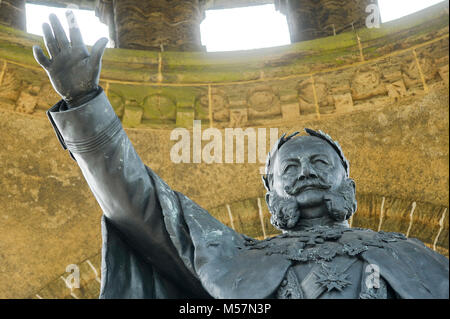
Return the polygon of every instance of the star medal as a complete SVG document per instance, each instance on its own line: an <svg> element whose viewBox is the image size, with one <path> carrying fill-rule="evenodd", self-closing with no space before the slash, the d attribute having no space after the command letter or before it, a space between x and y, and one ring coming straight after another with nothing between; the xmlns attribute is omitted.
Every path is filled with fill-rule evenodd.
<svg viewBox="0 0 450 319"><path fill-rule="evenodd" d="M352 283L347 280L348 274L341 272L337 271L336 267L332 266L328 267L324 264L322 264L322 268L319 273L314 273L317 278L316 283L319 284L322 288L326 288L328 292L334 289L341 291L346 287Z"/></svg>

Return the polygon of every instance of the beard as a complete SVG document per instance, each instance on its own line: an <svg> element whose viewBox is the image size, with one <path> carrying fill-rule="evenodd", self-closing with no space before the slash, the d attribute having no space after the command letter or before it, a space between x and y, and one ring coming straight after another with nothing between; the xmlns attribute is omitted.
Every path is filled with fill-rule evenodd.
<svg viewBox="0 0 450 319"><path fill-rule="evenodd" d="M269 193L269 201L268 206L271 213L271 222L273 226L279 229L284 230L291 229L295 227L300 218L300 211L299 206L295 197L290 197L284 198L273 192Z"/></svg>
<svg viewBox="0 0 450 319"><path fill-rule="evenodd" d="M268 199L267 201L269 210L271 214L271 222L273 226L281 230L291 230L296 227L301 217L301 209L296 196L290 195L286 197L279 196L276 192L272 191L267 193ZM327 204L328 216L334 220L340 222L347 220L356 212L357 205L355 193L355 186L353 180L349 178L345 178L337 190L331 191L329 189L324 197L331 199ZM325 204L325 199L321 201Z"/></svg>

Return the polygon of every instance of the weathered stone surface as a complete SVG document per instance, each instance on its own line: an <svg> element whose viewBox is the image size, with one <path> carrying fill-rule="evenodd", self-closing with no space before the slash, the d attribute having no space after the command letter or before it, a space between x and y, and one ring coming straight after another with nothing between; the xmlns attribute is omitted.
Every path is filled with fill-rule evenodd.
<svg viewBox="0 0 450 319"><path fill-rule="evenodd" d="M377 4L377 1L371 0L361 0L345 2L333 0L277 0L275 3L278 10L286 15L291 37L291 42L297 42L335 35L340 33L365 26L366 17L368 16L366 9L369 4Z"/></svg>
<svg viewBox="0 0 450 319"><path fill-rule="evenodd" d="M2 0L0 3L0 23L7 26L25 31L26 29L26 21L25 4L25 0Z"/></svg>
<svg viewBox="0 0 450 319"><path fill-rule="evenodd" d="M155 94L149 96L144 99L143 106L143 119L147 119L151 120L154 119L164 119L162 120L174 119L176 116L176 105L175 101L168 96L161 94Z"/></svg>
<svg viewBox="0 0 450 319"><path fill-rule="evenodd" d="M177 127L185 128L189 128L193 126L193 122L195 118L195 115L194 110L190 109L180 109L177 111L176 118L176 123Z"/></svg>
<svg viewBox="0 0 450 319"><path fill-rule="evenodd" d="M328 86L324 79L320 78L315 78L314 81L310 78L309 78L299 83L299 92L298 92L300 100L306 103L311 104L315 104L317 97L317 102L319 106L325 106L329 105L330 99L328 92Z"/></svg>
<svg viewBox="0 0 450 319"><path fill-rule="evenodd" d="M47 110L49 105L53 105L57 103L61 98L54 90L49 82L44 83L46 82L42 83L39 91L38 92L36 98L37 96L36 106L35 110Z"/></svg>
<svg viewBox="0 0 450 319"><path fill-rule="evenodd" d="M268 86L259 86L249 90L247 94L248 115L250 119L265 118L270 118L281 114L280 104L280 100L278 94L274 91L272 87Z"/></svg>
<svg viewBox="0 0 450 319"><path fill-rule="evenodd" d="M406 87L402 79L387 85L388 94L391 99L396 100L403 97L407 95Z"/></svg>
<svg viewBox="0 0 450 319"><path fill-rule="evenodd" d="M67 161L67 155L62 150L44 115L39 117L0 110L0 143L2 147L0 151L0 187L6 191L0 194L0 251L2 255L0 278L0 298L25 298L34 294L47 283L63 274L67 265L79 262L98 252L101 242L99 221L101 212L90 191L86 186L78 168ZM58 194L65 194L63 200Z"/></svg>
<svg viewBox="0 0 450 319"><path fill-rule="evenodd" d="M300 113L299 104L297 103L293 103L291 104L283 104L281 107L282 112L282 116L283 120L294 120L300 118Z"/></svg>
<svg viewBox="0 0 450 319"><path fill-rule="evenodd" d="M36 106L38 97L37 95L40 89L39 87L29 87L28 89L21 92L18 99L16 103L17 104L16 111L23 113L29 114L33 113Z"/></svg>
<svg viewBox="0 0 450 319"><path fill-rule="evenodd" d="M203 50L200 37L200 24L204 17L204 3L197 0L174 1L166 0L143 1L133 0L111 1L102 1L98 4L97 11L100 16L101 21L106 22L110 27L115 47L120 48L165 51L163 50L182 51L196 51Z"/></svg>
<svg viewBox="0 0 450 319"><path fill-rule="evenodd" d="M415 59L411 59L410 63L403 66L402 69L403 75L403 79L407 88L410 88L418 85L422 85L422 80L417 63ZM426 81L430 80L434 78L437 72L436 67L431 57L419 57L418 59L421 69L420 69Z"/></svg>
<svg viewBox="0 0 450 319"><path fill-rule="evenodd" d="M111 104L118 117L123 118L124 113L125 109L125 100L123 96L121 96L120 92L119 94L113 91L111 91L108 93L108 97Z"/></svg>
<svg viewBox="0 0 450 319"><path fill-rule="evenodd" d="M100 276L101 258L101 252L79 263L75 263L68 266L65 273L62 273L60 276L49 283L30 297L34 299L93 299L98 298L100 291L100 284L101 280Z"/></svg>
<svg viewBox="0 0 450 319"><path fill-rule="evenodd" d="M447 86L448 88L449 84L449 66L447 63L447 65L440 68L439 70L439 74Z"/></svg>
<svg viewBox="0 0 450 319"><path fill-rule="evenodd" d="M226 92L219 88L211 88L211 93L206 92L199 97L197 101L197 104L201 109L203 113L208 115L207 117L209 120L210 104L211 102L211 109L213 121L220 122L229 122L230 115L229 110L230 103L228 98Z"/></svg>
<svg viewBox="0 0 450 319"><path fill-rule="evenodd" d="M135 127L139 126L142 120L143 110L137 103L131 103L130 105L126 105L124 111L123 120L122 120L124 124L128 127Z"/></svg>
<svg viewBox="0 0 450 319"><path fill-rule="evenodd" d="M299 102L300 108L300 114L303 116L310 116L317 115L317 108L315 104L305 102L304 100L300 100L300 104Z"/></svg>
<svg viewBox="0 0 450 319"><path fill-rule="evenodd" d="M234 109L230 109L230 121L229 123L230 127L242 127L247 125L248 119L248 110L245 108L232 108Z"/></svg>
<svg viewBox="0 0 450 319"><path fill-rule="evenodd" d="M297 91L296 93L293 89L292 91L289 91L284 94L280 94L280 102L284 103L298 101Z"/></svg>
<svg viewBox="0 0 450 319"><path fill-rule="evenodd" d="M0 151L1 188L7 191L0 194L1 203L0 248L2 259L0 278L2 282L0 293L2 297L26 297L36 292L46 283L64 273L66 266L89 258L100 250L99 208L83 179L76 165L60 147L46 119L0 111L0 143L7 146ZM371 219L363 211L374 202L359 200L359 211L355 217L355 225L377 229L379 222L379 214L382 196L404 199L405 207L414 202L434 203L429 207L448 207L448 94L446 88L432 89L431 93L425 97L375 111L369 110L338 115L334 119L306 120L301 118L292 124L279 125L279 132L293 131L305 127L319 128L328 133L339 141L351 163L351 175L357 182L357 194L375 194L379 208L369 209L374 215ZM173 188L184 193L207 209L251 198L263 197L264 191L260 181L259 168L262 164L174 164L169 160L170 149L174 142L169 140L171 130L148 129L144 130L129 130L128 134L144 162L151 167ZM432 244L438 229L433 220L441 218L443 208L438 212L418 206L424 213L434 217L428 222L413 224L411 236L418 237ZM444 247L448 227L445 221L445 228L437 245ZM391 214L386 201L386 223L393 231L395 224L388 224ZM58 200L54 193L66 193L64 200ZM185 184L194 177L202 183ZM407 208L401 208L402 216L407 216ZM405 220L398 224L403 231ZM424 233L424 229L432 226L432 230ZM251 225L259 225L256 219ZM27 276L27 281L20 281Z"/></svg>
<svg viewBox="0 0 450 319"><path fill-rule="evenodd" d="M344 112L348 112L353 110L353 101L352 97L350 93L347 93L339 95L334 95L333 97L335 105L336 113Z"/></svg>
<svg viewBox="0 0 450 319"><path fill-rule="evenodd" d="M352 96L354 100L360 100L365 99L379 95L382 95L386 93L386 88L381 79L381 74L379 70L375 67L364 67L360 68L355 72L352 83Z"/></svg>

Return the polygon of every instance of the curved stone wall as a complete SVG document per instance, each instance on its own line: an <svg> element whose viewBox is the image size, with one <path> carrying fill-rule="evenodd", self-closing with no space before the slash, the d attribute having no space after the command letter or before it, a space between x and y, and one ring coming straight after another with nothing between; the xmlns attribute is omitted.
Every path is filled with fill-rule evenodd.
<svg viewBox="0 0 450 319"><path fill-rule="evenodd" d="M174 164L169 153L176 142L169 137L175 127L191 127L194 120L202 120L202 129L217 128L223 138L227 127L262 129L269 134L269 128L277 128L279 133L310 127L323 130L340 142L351 165L351 175L356 181L359 207L351 225L389 231L399 231L422 240L432 248L448 255L448 146L448 1L424 11L386 25L377 30L364 30L278 48L229 53L204 53L154 52L108 49L105 55L101 82L142 160L175 189L186 194L222 221L239 231L255 237L269 236L276 232L270 224L259 172L262 163L221 164L191 163ZM31 44L42 43L42 39L0 26L0 146L0 183L3 190L0 198L0 298L32 297L37 298L67 297L71 298L96 297L98 286L101 212L76 165L60 147L44 113L57 99L45 74L34 61L31 52ZM70 291L64 285L66 265L77 264L83 277L81 290Z"/></svg>

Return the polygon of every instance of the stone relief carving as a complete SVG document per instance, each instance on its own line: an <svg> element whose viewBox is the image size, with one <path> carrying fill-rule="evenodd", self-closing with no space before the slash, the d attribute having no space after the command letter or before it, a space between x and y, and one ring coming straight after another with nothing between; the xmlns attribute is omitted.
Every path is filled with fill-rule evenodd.
<svg viewBox="0 0 450 319"><path fill-rule="evenodd" d="M389 98L394 102L403 97L407 96L407 90L404 82L402 73L401 68L401 64L394 64L393 66L389 65L386 70L383 70L382 78L385 83Z"/></svg>
<svg viewBox="0 0 450 319"><path fill-rule="evenodd" d="M399 100L398 99L403 97L407 95L406 87L404 83L403 79L401 79L397 81L389 84L387 84L387 88L389 97L395 101Z"/></svg>
<svg viewBox="0 0 450 319"><path fill-rule="evenodd" d="M298 85L298 91L300 107L300 113L303 115L313 114L316 113L315 99L314 95L313 84L311 77L302 81ZM317 98L317 102L320 107L326 107L333 104L333 99L331 95L329 95L329 88L327 82L323 79L319 77L314 77L314 85L316 93Z"/></svg>
<svg viewBox="0 0 450 319"><path fill-rule="evenodd" d="M160 94L154 94L144 98L143 105L143 119L150 120L155 119L168 120L176 118L176 101L172 98L166 95Z"/></svg>
<svg viewBox="0 0 450 319"><path fill-rule="evenodd" d="M344 112L348 112L353 110L353 106L354 106L352 97L351 93L345 93L343 94L338 94L333 96L334 101L335 105L336 113Z"/></svg>
<svg viewBox="0 0 450 319"><path fill-rule="evenodd" d="M16 111L19 112L28 114L32 114L34 111L37 103L38 95L41 87L37 86L29 85L28 87L20 92L18 99L16 102Z"/></svg>
<svg viewBox="0 0 450 319"><path fill-rule="evenodd" d="M352 80L351 85L352 96L353 100L360 100L365 99L379 95L382 95L386 93L386 88L382 80L381 72L379 70L377 66L364 66L356 70Z"/></svg>
<svg viewBox="0 0 450 319"><path fill-rule="evenodd" d="M137 100L133 99L130 99L125 101L125 105L124 112L122 120L123 124L129 127L136 127L141 123L143 114L143 110L142 106Z"/></svg>
<svg viewBox="0 0 450 319"><path fill-rule="evenodd" d="M280 115L281 113L280 103L280 99L277 93L268 85L260 86L250 89L247 94L248 115L250 119L257 118L262 118Z"/></svg>
<svg viewBox="0 0 450 319"><path fill-rule="evenodd" d="M230 127L241 127L245 126L248 122L248 110L245 108L237 108L233 109L230 109L230 121L229 123Z"/></svg>
<svg viewBox="0 0 450 319"><path fill-rule="evenodd" d="M211 88L211 102L212 106L213 120L219 122L226 122L230 120L230 113L229 109L230 103L228 98L226 94L222 89L216 88ZM209 97L207 91L206 94L201 95L197 101L203 113L209 114Z"/></svg>
<svg viewBox="0 0 450 319"><path fill-rule="evenodd" d="M145 96L141 102L135 99L124 97L121 93L111 90L108 94L111 104L118 117L122 118L124 124L131 127L138 125L144 120L175 120L177 111L176 100L172 97L165 94L160 94L156 93Z"/></svg>
<svg viewBox="0 0 450 319"><path fill-rule="evenodd" d="M109 99L112 106L118 117L122 118L124 113L125 98L121 95L117 93L114 91L110 91L108 94Z"/></svg>
<svg viewBox="0 0 450 319"><path fill-rule="evenodd" d="M0 102L1 108L11 110L27 114L33 114L37 108L47 110L49 103L56 103L60 98L53 90L50 83L41 82L41 74L29 69L9 64L8 64L1 80L0 87Z"/></svg>
<svg viewBox="0 0 450 319"><path fill-rule="evenodd" d="M402 66L403 79L406 87L409 88L414 87L418 85L422 85L422 82L418 67L414 57L413 57L404 64ZM418 60L424 77L426 81L428 81L434 78L438 72L434 59L431 56L423 54L418 54Z"/></svg>
<svg viewBox="0 0 450 319"><path fill-rule="evenodd" d="M421 90L422 80L412 50L395 57L390 57L376 63L363 66L357 69L351 74L351 68L344 71L335 71L314 76L314 84L320 113L336 113L352 111L357 100L363 100L382 95L390 97L386 101L395 101ZM231 86L211 87L211 101L213 121L217 123L228 123L238 125L256 120L269 120L276 116L288 121L304 115L317 113L311 78L304 78L295 86L295 80L267 84L245 84L238 87ZM127 100L126 91L115 92L114 84L107 94L119 118L124 118L126 108L130 108L125 118L133 121L173 120L177 118L178 99L192 95L195 102L190 107L195 109L194 113L195 119L209 120L209 99L207 86L193 88L195 92L181 92L181 96L171 88L164 88L167 92L159 94L154 90L140 95L137 101ZM46 109L49 102L54 103L59 99L49 84L40 82L41 74L13 64L8 64L2 79L0 94L2 108L30 114ZM448 56L438 50L440 46L429 46L417 51L418 62L425 79L429 84L442 80L448 87ZM408 91L414 87L413 93ZM234 110L231 116L230 108ZM106 87L103 82L102 87Z"/></svg>
<svg viewBox="0 0 450 319"><path fill-rule="evenodd" d="M347 112L352 111L354 106L353 99L351 93L351 91L349 75L341 75L345 79L339 78L339 81L334 81L330 84L330 88L329 92L332 97L334 106L334 110L336 113ZM330 75L331 78L335 77L334 75Z"/></svg>

